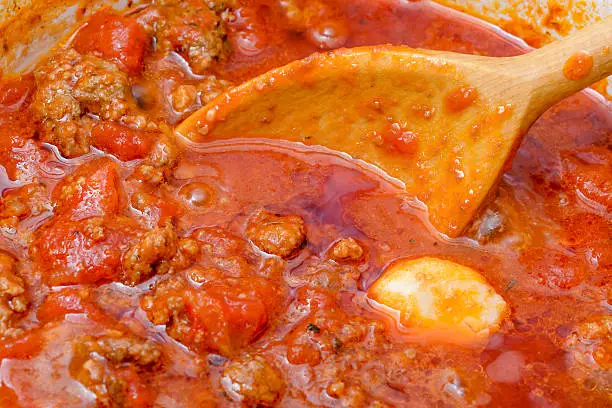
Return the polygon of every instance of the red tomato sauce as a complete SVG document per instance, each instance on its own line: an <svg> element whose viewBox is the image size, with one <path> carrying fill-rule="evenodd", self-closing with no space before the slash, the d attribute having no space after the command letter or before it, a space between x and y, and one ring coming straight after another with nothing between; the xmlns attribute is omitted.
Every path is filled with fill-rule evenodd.
<svg viewBox="0 0 612 408"><path fill-rule="evenodd" d="M583 52L577 52L568 58L568 59L564 65L563 70L565 77L570 80L578 80L583 78L588 75L591 71L593 64L593 57L587 53Z"/></svg>
<svg viewBox="0 0 612 408"><path fill-rule="evenodd" d="M232 2L154 4L118 12L106 10L94 15L67 44L41 57L31 74L0 76L0 161L2 165L0 213L0 407L20 407L393 406L609 406L612 386L612 167L610 106L591 92L578 93L552 108L532 126L490 202L464 236L451 240L430 228L425 211L380 171L316 146L258 139L192 144L172 134L172 127L230 86L311 53L341 47L386 43L495 56L512 56L528 51L524 43L496 28L430 2L347 0L240 0ZM367 290L393 260L428 256L446 259L474 268L507 303L509 310L500 327L480 344L466 345L415 326L406 326L368 301ZM415 151L420 136L392 123L379 139L391 149L408 154ZM478 98L472 89L459 89L447 97L449 118ZM429 115L429 106L414 106L416 114Z"/></svg>

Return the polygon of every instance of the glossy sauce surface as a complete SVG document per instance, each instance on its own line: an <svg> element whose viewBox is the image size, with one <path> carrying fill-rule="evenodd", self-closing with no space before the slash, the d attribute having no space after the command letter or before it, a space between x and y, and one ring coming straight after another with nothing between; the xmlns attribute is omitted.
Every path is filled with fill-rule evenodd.
<svg viewBox="0 0 612 408"><path fill-rule="evenodd" d="M91 152L61 156L65 134L40 124L53 118L35 105L48 81L39 74L0 78L0 159L4 169L0 245L9 256L1 265L0 276L23 278L27 310L14 306L19 295L3 289L0 332L0 406L23 407L144 407L255 406L609 406L612 389L611 325L612 269L612 117L610 106L591 93L579 93L551 109L531 128L492 201L464 237L450 240L430 228L424 210L382 173L337 152L285 142L242 140L194 144L174 137L169 129L224 87L323 49L385 43L497 56L525 53L526 46L503 32L453 11L423 2L336 0L328 2L241 0L224 19L223 56L207 60L181 46L191 28L171 29L183 16L175 9L168 11L169 30L147 32L156 14L147 8L127 12L122 28L137 33L121 36L107 56L105 48L97 53L121 68L104 67L116 81L128 81L127 114L115 120L116 105L104 109L84 97L78 103L90 113L73 118L81 129L91 129ZM439 333L405 325L367 298L367 290L394 260L426 256L448 259L477 270L506 302L510 310L499 331L477 344L463 344ZM85 25L73 46L84 55L100 47ZM138 345L120 357L105 349L112 339L126 339ZM457 91L449 102L456 110L471 102L470 89ZM362 252L350 246L344 252L333 248L344 238L352 238ZM191 26L213 25L203 12ZM115 58L127 50L143 59ZM156 48L139 37L158 36ZM186 8L207 7L195 1L187 1ZM91 365L104 373L98 382Z"/></svg>

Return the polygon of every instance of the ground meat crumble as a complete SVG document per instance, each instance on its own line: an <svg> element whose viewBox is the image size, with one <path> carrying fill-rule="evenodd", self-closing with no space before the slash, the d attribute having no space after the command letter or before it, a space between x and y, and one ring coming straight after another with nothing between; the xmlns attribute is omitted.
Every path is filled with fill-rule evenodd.
<svg viewBox="0 0 612 408"><path fill-rule="evenodd" d="M144 130L156 130L159 125L147 119L140 112L132 94L130 77L114 63L90 54L82 54L71 48L59 49L33 71L37 87L33 105L34 117L39 123L39 137L42 141L54 144L65 157L77 157L88 152L92 143L92 132L100 121L117 122L135 129Z"/></svg>
<svg viewBox="0 0 612 408"><path fill-rule="evenodd" d="M171 221L169 219L163 227L159 227L149 231L135 244L127 250L123 258L123 268L120 278L121 282L128 285L135 285L149 278L156 270L162 273L170 271L177 267L185 267L189 265L198 253L199 249L193 241L188 239L181 242Z"/></svg>
<svg viewBox="0 0 612 408"><path fill-rule="evenodd" d="M32 183L17 188L4 191L0 200L0 226L7 227L16 227L19 221L31 216L36 216L51 209L47 191L45 185L38 183Z"/></svg>
<svg viewBox="0 0 612 408"><path fill-rule="evenodd" d="M133 396L138 390L141 394L146 393L142 372L153 369L161 362L162 355L161 349L156 343L119 331L112 331L103 336L84 336L77 339L73 344L74 355L70 365L72 376L96 394L98 406L112 408L139 406L143 405L134 405Z"/></svg>
<svg viewBox="0 0 612 408"><path fill-rule="evenodd" d="M259 211L250 219L245 232L246 236L261 250L269 254L275 255L284 258L290 258L296 255L306 242L306 229L303 219L297 215L283 215L275 214L265 211Z"/></svg>
<svg viewBox="0 0 612 408"><path fill-rule="evenodd" d="M221 14L230 12L222 5L211 1L212 9L207 3L194 0L159 0L146 9L138 16L138 20L147 33L154 36L157 40L156 45L157 50L177 52L186 59L193 71L198 74L205 73L214 61L223 58L227 52L227 48L225 44L225 30L222 19Z"/></svg>
<svg viewBox="0 0 612 408"><path fill-rule="evenodd" d="M222 385L226 392L234 399L250 406L271 406L280 399L286 386L280 372L261 356L248 356L229 362L223 370Z"/></svg>
<svg viewBox="0 0 612 408"><path fill-rule="evenodd" d="M94 116L103 120L118 121L127 119L131 97L128 76L112 63L91 55L82 55L73 49L69 48L58 51L34 70L37 86L37 90L33 105L36 118L41 122L39 135L41 140L56 145L62 154L67 157L79 156L88 152L90 144L90 132Z"/></svg>
<svg viewBox="0 0 612 408"><path fill-rule="evenodd" d="M17 261L14 257L5 252L0 252L0 339L17 335L22 331L14 327L15 322L26 311L28 304L25 295L25 284L22 278L16 274Z"/></svg>
<svg viewBox="0 0 612 408"><path fill-rule="evenodd" d="M364 250L360 244L353 238L344 238L337 241L333 244L329 251L329 257L333 260L337 262L357 262L363 259L364 254Z"/></svg>

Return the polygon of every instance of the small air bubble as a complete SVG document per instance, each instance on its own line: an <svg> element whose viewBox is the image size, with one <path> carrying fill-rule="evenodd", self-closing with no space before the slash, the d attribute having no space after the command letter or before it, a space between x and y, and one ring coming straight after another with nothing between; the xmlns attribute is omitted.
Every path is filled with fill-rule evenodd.
<svg viewBox="0 0 612 408"><path fill-rule="evenodd" d="M211 122L215 119L216 115L216 107L208 110L205 117L207 121Z"/></svg>

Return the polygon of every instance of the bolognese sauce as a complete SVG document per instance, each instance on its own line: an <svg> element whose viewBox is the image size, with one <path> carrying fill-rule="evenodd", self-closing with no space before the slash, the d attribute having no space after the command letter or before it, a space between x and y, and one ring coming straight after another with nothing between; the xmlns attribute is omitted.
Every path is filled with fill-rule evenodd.
<svg viewBox="0 0 612 408"><path fill-rule="evenodd" d="M2 165L0 211L0 401L2 407L404 406L609 406L612 402L612 116L609 104L584 91L555 106L532 126L490 202L462 237L451 239L434 231L424 210L384 174L335 152L313 146L261 139L192 143L172 133L173 126L224 91L267 70L316 52L341 47L386 43L495 56L515 55L529 51L520 40L457 12L425 2L346 0L156 0L120 11L107 8L94 12L67 42L41 55L30 72L0 76L0 161ZM418 137L391 123L388 136L396 150L411 153ZM478 97L475 89L461 88L447 97L448 115L467 107ZM584 64L580 60L567 69L573 77ZM423 104L414 111L425 116L435 114Z"/></svg>

